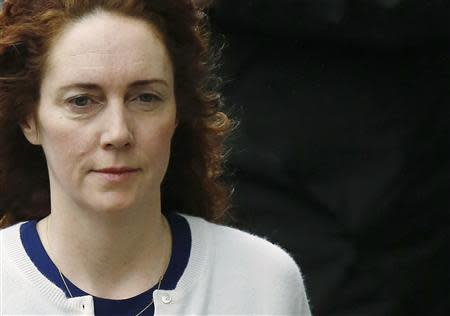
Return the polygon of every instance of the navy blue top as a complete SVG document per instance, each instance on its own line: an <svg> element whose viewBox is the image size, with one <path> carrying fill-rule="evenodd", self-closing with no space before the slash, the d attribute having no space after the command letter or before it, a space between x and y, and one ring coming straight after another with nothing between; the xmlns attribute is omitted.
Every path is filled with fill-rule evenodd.
<svg viewBox="0 0 450 316"><path fill-rule="evenodd" d="M168 213L166 215L172 234L172 252L169 264L160 286L161 289L167 290L171 290L175 288L189 261L191 246L191 232L188 223L185 218L176 213ZM48 255L43 246L38 234L36 227L37 221L29 221L20 226L20 234L22 242L26 252L39 271L51 281L65 292L67 297L70 297L60 276L57 268ZM152 299L152 293L157 287L157 283L154 287L132 298L121 300L115 300L100 298L93 296L94 301L95 315L99 316L121 315L119 316L135 315L148 305ZM74 298L75 297L90 295L77 287L66 278L65 279L68 286ZM142 315L148 316L154 314L154 305L152 304Z"/></svg>

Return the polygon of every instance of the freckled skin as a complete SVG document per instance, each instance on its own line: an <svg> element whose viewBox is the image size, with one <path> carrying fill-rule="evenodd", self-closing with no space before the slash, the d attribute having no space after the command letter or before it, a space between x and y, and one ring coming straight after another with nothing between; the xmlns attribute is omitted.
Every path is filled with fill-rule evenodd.
<svg viewBox="0 0 450 316"><path fill-rule="evenodd" d="M176 105L172 64L160 36L152 26L140 20L104 13L100 13L68 26L57 40L52 48L41 88L41 96L35 116L31 117L23 128L25 135L31 143L42 146L48 163L51 189L52 208L73 209L98 212L109 212L152 207L159 207L161 183L169 162L171 140L176 126ZM113 166L123 166L139 169L130 178L120 182L107 181L94 171ZM86 84L95 85L96 89L75 88L61 89L75 84ZM152 83L134 87L133 83L146 80ZM84 105L85 99L73 99L88 96L88 105ZM148 103L149 94L153 96Z"/></svg>

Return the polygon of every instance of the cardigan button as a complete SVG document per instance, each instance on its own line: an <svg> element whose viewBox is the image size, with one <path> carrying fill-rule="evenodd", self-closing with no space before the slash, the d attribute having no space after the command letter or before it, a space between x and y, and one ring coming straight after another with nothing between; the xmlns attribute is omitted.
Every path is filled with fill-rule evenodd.
<svg viewBox="0 0 450 316"><path fill-rule="evenodd" d="M161 301L165 304L170 304L172 300L171 296L168 294L163 294L161 297Z"/></svg>

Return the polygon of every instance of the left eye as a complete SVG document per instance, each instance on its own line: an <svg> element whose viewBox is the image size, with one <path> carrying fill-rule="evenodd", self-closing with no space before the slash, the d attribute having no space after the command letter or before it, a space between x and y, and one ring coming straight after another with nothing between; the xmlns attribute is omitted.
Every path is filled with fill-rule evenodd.
<svg viewBox="0 0 450 316"><path fill-rule="evenodd" d="M136 99L139 101L147 103L153 102L159 100L159 96L158 98L156 95L148 93L146 93L139 95Z"/></svg>

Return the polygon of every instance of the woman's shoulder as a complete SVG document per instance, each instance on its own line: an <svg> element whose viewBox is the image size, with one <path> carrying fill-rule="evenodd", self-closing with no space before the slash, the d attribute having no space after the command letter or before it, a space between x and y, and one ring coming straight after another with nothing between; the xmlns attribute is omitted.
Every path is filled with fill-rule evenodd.
<svg viewBox="0 0 450 316"><path fill-rule="evenodd" d="M0 228L0 235L2 239L2 241L9 241L12 239L17 239L18 236L19 238L20 232L20 226L25 223L24 222L20 222L4 228Z"/></svg>
<svg viewBox="0 0 450 316"><path fill-rule="evenodd" d="M251 266L256 268L260 267L266 271L272 267L271 271L277 271L281 270L285 273L290 272L294 274L300 275L299 269L296 263L286 250L262 237L228 226L211 223L197 217L185 216L190 224L191 230L201 230L203 234L208 235L203 237L207 239L209 244L212 244L216 259L229 264L237 261L241 267Z"/></svg>
<svg viewBox="0 0 450 316"><path fill-rule="evenodd" d="M17 249L22 249L22 243L20 233L20 229L23 223L25 222L22 222L0 229L0 248L4 254L9 254L10 252L17 253ZM10 259L10 255L2 256L2 263L6 259Z"/></svg>
<svg viewBox="0 0 450 316"><path fill-rule="evenodd" d="M185 216L189 223L192 234L192 253L193 260L192 269L201 273L193 273L194 277L189 278L190 281L195 277L203 281L202 286L209 292L211 304L221 306L221 311L225 310L230 314L236 313L257 314L298 315L310 315L303 279L298 266L291 256L282 248L263 238L235 228L211 223L197 217ZM233 306L223 306L222 298L226 292L229 300L233 302ZM249 307L248 300L261 303ZM202 256L202 260L197 259Z"/></svg>
<svg viewBox="0 0 450 316"><path fill-rule="evenodd" d="M16 224L0 229L0 249L3 254L1 257L1 263L4 269L12 266L16 267L19 261L20 261L26 257L22 255L24 251L20 234L20 229L23 223L21 222Z"/></svg>

